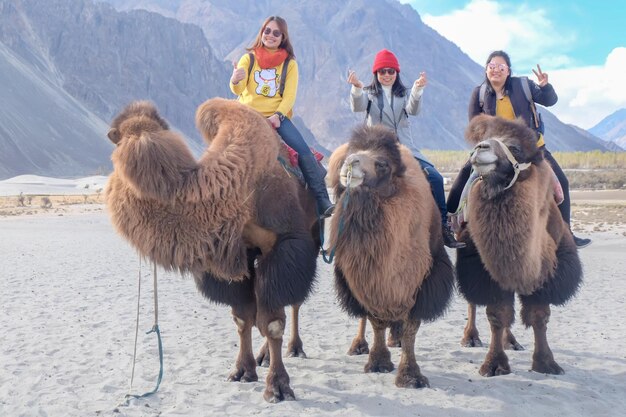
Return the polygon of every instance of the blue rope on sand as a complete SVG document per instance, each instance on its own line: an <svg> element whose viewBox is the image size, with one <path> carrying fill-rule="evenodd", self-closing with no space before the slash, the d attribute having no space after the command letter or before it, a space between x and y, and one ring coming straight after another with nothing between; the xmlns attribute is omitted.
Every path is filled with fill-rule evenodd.
<svg viewBox="0 0 626 417"><path fill-rule="evenodd" d="M158 344L160 368L155 388L153 390L140 395L129 393L125 395L124 400L119 406L128 406L131 399L134 398L138 399L147 397L157 392L161 383L164 371L163 360L163 349L161 335L158 323L158 302L157 279L157 271L156 264L153 264L154 298L154 314L155 316L153 328L145 334L156 333ZM134 375L136 356L139 319L139 315L141 292L141 256L139 262L138 292L137 303L137 315L133 361L129 391L132 389Z"/></svg>
<svg viewBox="0 0 626 417"><path fill-rule="evenodd" d="M126 394L126 406L131 398L144 398L156 393L158 391L163 375L163 350L161 337L160 330L158 324L155 324L151 330L145 333L148 334L153 333L153 332L157 334L158 346L159 354L160 368L155 388L153 390L140 395L132 394Z"/></svg>

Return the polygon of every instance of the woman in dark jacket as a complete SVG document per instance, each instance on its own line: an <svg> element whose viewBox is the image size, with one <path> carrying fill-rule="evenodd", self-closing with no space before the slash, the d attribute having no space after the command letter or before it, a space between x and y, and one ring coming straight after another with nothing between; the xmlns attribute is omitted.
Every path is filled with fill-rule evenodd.
<svg viewBox="0 0 626 417"><path fill-rule="evenodd" d="M552 106L557 102L558 98L552 86L548 81L548 74L541 71L539 64L533 72L537 78L538 84L525 78L511 77L511 63L508 54L503 51L494 51L489 56L486 63L485 80L482 87L484 98L481 92L481 85L475 88L470 99L468 113L470 121L474 116L482 113L498 116L509 119L523 118L529 126L537 132L537 146L543 148L545 158L550 164L558 179L563 190L564 200L558 207L565 222L570 225L570 207L569 184L567 178L555 159L545 146L540 118L537 117L533 106L525 96L523 82L527 82L533 102L545 106ZM462 169L456 179L448 196L447 207L449 212L455 212L458 207L463 189L470 175L471 165L468 161ZM578 249L590 245L592 240L573 236Z"/></svg>

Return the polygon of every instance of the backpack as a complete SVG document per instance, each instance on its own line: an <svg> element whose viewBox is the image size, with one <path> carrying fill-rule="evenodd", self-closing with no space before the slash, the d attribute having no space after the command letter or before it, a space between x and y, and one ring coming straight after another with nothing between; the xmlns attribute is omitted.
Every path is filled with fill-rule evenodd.
<svg viewBox="0 0 626 417"><path fill-rule="evenodd" d="M544 134L544 125L540 113L537 112L535 103L533 99L531 94L529 81L527 77L519 77L520 82L526 99L529 102L533 117L535 128L539 133ZM483 82L480 87L479 92L479 104L481 109L483 109L487 86L486 82Z"/></svg>
<svg viewBox="0 0 626 417"><path fill-rule="evenodd" d="M289 64L291 58L288 57L284 62L282 68L280 82L279 91L278 91L282 98L284 92L285 86L285 81ZM248 69L248 78L249 78L253 68L255 62L255 58L254 53L250 52L248 53L250 61Z"/></svg>

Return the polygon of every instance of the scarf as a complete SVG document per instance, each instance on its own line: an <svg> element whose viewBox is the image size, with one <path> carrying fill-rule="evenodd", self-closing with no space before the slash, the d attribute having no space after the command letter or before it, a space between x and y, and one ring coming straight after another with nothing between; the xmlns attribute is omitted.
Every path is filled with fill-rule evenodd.
<svg viewBox="0 0 626 417"><path fill-rule="evenodd" d="M287 50L280 48L274 52L270 51L263 47L258 47L254 49L254 53L258 63L261 69L265 69L277 67L287 59L288 55Z"/></svg>

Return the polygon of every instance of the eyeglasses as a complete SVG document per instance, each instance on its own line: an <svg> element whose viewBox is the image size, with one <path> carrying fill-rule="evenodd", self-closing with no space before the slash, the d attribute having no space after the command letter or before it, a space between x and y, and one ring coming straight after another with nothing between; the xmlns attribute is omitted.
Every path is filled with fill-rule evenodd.
<svg viewBox="0 0 626 417"><path fill-rule="evenodd" d="M266 27L263 32L266 35L272 34L273 36L277 38L282 36L282 32L278 30L272 30L271 28L267 27Z"/></svg>
<svg viewBox="0 0 626 417"><path fill-rule="evenodd" d="M392 75L396 74L396 70L392 68L384 68L377 70L377 72L380 75L386 75L384 74Z"/></svg>
<svg viewBox="0 0 626 417"><path fill-rule="evenodd" d="M493 70L497 69L501 71L506 71L509 67L505 64L499 63L501 64L492 63L490 63L487 65L488 69Z"/></svg>

